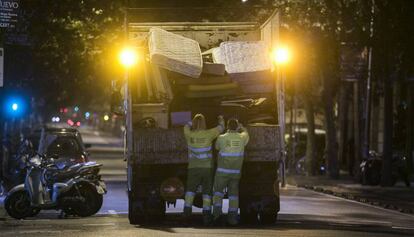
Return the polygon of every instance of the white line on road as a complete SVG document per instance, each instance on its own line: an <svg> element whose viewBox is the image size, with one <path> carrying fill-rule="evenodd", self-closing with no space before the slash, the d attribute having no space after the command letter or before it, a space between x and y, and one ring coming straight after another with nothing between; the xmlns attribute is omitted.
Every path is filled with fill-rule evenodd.
<svg viewBox="0 0 414 237"><path fill-rule="evenodd" d="M391 213L396 214L414 219L414 216L410 214L403 213L395 210L392 210L376 206L360 202L343 198L328 194L307 189L298 187L296 188L300 189L310 191L329 197L336 199L354 203L368 207L372 207L373 208Z"/></svg>
<svg viewBox="0 0 414 237"><path fill-rule="evenodd" d="M108 210L108 213L114 215L119 214L114 210Z"/></svg>
<svg viewBox="0 0 414 237"><path fill-rule="evenodd" d="M117 224L113 223L101 223L97 224L83 224L83 226L114 226Z"/></svg>
<svg viewBox="0 0 414 237"><path fill-rule="evenodd" d="M393 229L401 229L414 230L414 227L404 227L396 226L392 226Z"/></svg>

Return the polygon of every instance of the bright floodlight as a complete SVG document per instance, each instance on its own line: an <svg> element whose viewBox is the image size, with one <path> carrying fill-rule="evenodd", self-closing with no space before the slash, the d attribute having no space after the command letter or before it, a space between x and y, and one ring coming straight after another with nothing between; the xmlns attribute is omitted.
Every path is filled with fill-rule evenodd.
<svg viewBox="0 0 414 237"><path fill-rule="evenodd" d="M107 115L105 115L104 118L105 121L108 121L109 120L109 116Z"/></svg>
<svg viewBox="0 0 414 237"><path fill-rule="evenodd" d="M17 103L13 103L12 105L12 109L13 111L17 111L18 109L18 104Z"/></svg>
<svg viewBox="0 0 414 237"><path fill-rule="evenodd" d="M274 63L279 64L287 64L290 60L291 55L290 54L289 49L285 47L280 47L274 50L273 49L272 55Z"/></svg>
<svg viewBox="0 0 414 237"><path fill-rule="evenodd" d="M119 59L121 63L125 68L129 68L133 66L137 63L138 59L138 56L135 50L131 48L124 48L119 55Z"/></svg>

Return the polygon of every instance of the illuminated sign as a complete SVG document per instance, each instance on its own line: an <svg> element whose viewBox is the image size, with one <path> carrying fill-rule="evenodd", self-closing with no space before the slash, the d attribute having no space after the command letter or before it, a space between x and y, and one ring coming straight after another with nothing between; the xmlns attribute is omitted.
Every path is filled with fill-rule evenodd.
<svg viewBox="0 0 414 237"><path fill-rule="evenodd" d="M19 1L17 0L0 0L0 27L3 28L13 28L16 26L18 15L19 5Z"/></svg>

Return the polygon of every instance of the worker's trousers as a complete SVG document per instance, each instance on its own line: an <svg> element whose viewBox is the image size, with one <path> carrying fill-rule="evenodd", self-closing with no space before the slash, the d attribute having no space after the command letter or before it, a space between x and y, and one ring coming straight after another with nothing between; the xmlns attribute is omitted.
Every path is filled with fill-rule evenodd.
<svg viewBox="0 0 414 237"><path fill-rule="evenodd" d="M191 209L194 199L195 194L199 185L203 186L202 187L203 201L203 212L211 212L211 198L213 179L213 168L190 168L188 170L187 183L187 187L185 195L185 204L184 206L185 210Z"/></svg>
<svg viewBox="0 0 414 237"><path fill-rule="evenodd" d="M233 216L237 216L239 205L239 183L240 179L239 177L235 177L231 175L224 175L216 174L214 182L214 189L213 204L214 206L213 211L213 215L216 220L222 213L222 200L224 196L224 189L227 188L227 190L229 201L229 206L228 213Z"/></svg>

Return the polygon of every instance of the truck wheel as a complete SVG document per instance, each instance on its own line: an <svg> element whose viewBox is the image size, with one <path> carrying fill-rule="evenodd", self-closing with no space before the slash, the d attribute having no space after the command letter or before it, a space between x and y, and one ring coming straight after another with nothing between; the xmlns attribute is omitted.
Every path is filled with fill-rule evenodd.
<svg viewBox="0 0 414 237"><path fill-rule="evenodd" d="M163 220L165 217L166 206L164 200L160 198L148 198L146 202L145 203L145 207L144 205L146 215L148 219L148 221L153 222L157 222Z"/></svg>
<svg viewBox="0 0 414 237"><path fill-rule="evenodd" d="M144 201L142 198L140 198L134 197L130 192L129 194L129 208L128 215L130 223L130 224L135 225L141 224L145 223Z"/></svg>
<svg viewBox="0 0 414 237"><path fill-rule="evenodd" d="M265 213L260 213L260 223L263 224L275 224L277 220L277 213L273 213L263 212Z"/></svg>
<svg viewBox="0 0 414 237"><path fill-rule="evenodd" d="M280 209L280 204L279 193L277 192L276 196L263 196L261 199L261 203L262 207L259 213L259 217L261 225L262 224L275 224L276 222L278 213Z"/></svg>
<svg viewBox="0 0 414 237"><path fill-rule="evenodd" d="M240 201L240 215L241 223L244 224L257 224L258 222L258 213L251 205L253 200L250 198L248 198L242 197Z"/></svg>

